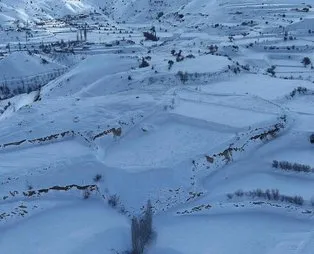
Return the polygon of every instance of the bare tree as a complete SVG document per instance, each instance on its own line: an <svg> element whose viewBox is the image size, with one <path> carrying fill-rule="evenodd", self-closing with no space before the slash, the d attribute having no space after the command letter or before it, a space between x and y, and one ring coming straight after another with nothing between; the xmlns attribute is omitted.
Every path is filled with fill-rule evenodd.
<svg viewBox="0 0 314 254"><path fill-rule="evenodd" d="M84 32L84 41L87 41L87 26L85 23Z"/></svg>
<svg viewBox="0 0 314 254"><path fill-rule="evenodd" d="M153 215L151 203L149 199L147 203L146 209L144 212L143 216L139 217L140 218L133 217L131 225L132 249L132 254L141 254L144 252L145 246L147 246L152 239L153 235L152 220Z"/></svg>

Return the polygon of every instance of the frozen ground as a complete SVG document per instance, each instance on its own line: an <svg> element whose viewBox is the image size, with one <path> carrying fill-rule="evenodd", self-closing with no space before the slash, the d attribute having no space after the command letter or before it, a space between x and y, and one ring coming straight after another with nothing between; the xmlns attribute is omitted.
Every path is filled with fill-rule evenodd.
<svg viewBox="0 0 314 254"><path fill-rule="evenodd" d="M74 254L123 253L131 249L131 217L140 215L147 200L151 200L154 213L153 224L156 236L146 250L146 254L191 254L200 253L231 254L312 254L314 246L313 195L314 168L313 145L310 141L314 120L313 50L314 28L313 1L285 0L248 1L180 0L176 1L70 0L55 1L49 0L0 0L0 254L40 254L47 253ZM307 165L307 172L272 167L274 160ZM159 41L144 40L143 32L151 31L153 25ZM277 188L282 198L276 198Z"/></svg>

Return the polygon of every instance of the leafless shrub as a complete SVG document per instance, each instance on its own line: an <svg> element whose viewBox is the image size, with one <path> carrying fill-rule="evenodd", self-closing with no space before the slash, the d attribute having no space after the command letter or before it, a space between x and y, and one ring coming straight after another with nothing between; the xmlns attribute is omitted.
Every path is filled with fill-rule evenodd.
<svg viewBox="0 0 314 254"><path fill-rule="evenodd" d="M119 202L119 197L115 194L110 196L109 195L108 202L108 203L111 207L116 208Z"/></svg>
<svg viewBox="0 0 314 254"><path fill-rule="evenodd" d="M263 192L260 188L255 190L250 191L246 192L241 191L243 190L238 190L236 191L232 194L227 194L228 199L231 199L235 197L241 197L246 196L246 197L263 199L271 201L280 201L282 202L294 204L302 206L304 202L304 201L303 197L298 195L292 196L284 195L280 194L279 190L277 189L267 189Z"/></svg>
<svg viewBox="0 0 314 254"><path fill-rule="evenodd" d="M100 174L96 174L94 178L93 177L94 182L98 182L102 179L102 175Z"/></svg>
<svg viewBox="0 0 314 254"><path fill-rule="evenodd" d="M308 91L308 89L304 87L298 87L294 89L290 94L291 97L293 97L298 94L306 94Z"/></svg>
<svg viewBox="0 0 314 254"><path fill-rule="evenodd" d="M91 194L89 190L87 189L86 188L83 192L83 199L88 199L89 198Z"/></svg>
<svg viewBox="0 0 314 254"><path fill-rule="evenodd" d="M244 193L240 188L239 190L237 190L234 194L239 197L241 197L245 194Z"/></svg>
<svg viewBox="0 0 314 254"><path fill-rule="evenodd" d="M278 168L279 162L277 160L273 160L272 165L272 167L277 168Z"/></svg>
<svg viewBox="0 0 314 254"><path fill-rule="evenodd" d="M185 57L191 59L192 59L196 57L192 54L190 54Z"/></svg>
<svg viewBox="0 0 314 254"><path fill-rule="evenodd" d="M228 199L232 199L233 198L233 194L232 193L228 193L227 195Z"/></svg>
<svg viewBox="0 0 314 254"><path fill-rule="evenodd" d="M291 163L287 161L282 161L278 162L277 160L274 160L272 164L273 167L275 168L279 168L283 170L290 171L303 172L307 172L307 173L312 171L312 170L311 166L303 164L295 163Z"/></svg>
<svg viewBox="0 0 314 254"><path fill-rule="evenodd" d="M177 76L181 81L182 83L186 83L188 80L188 74L189 73L180 71L176 74Z"/></svg>

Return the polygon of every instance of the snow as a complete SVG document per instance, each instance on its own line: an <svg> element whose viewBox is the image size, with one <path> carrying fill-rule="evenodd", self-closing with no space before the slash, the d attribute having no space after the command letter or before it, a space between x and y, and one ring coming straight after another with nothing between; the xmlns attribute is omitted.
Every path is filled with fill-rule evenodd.
<svg viewBox="0 0 314 254"><path fill-rule="evenodd" d="M140 131L141 133L126 136L123 145L117 144L108 150L104 159L106 165L123 168L129 171L148 170L152 168L169 167L189 158L192 158L204 151L208 150L218 144L231 138L233 136L232 132L227 134L209 130L204 126L198 126L195 124L187 122L181 123L174 118L176 117L169 117L171 118L160 119L161 122L147 123L153 126L146 132ZM136 138L137 142L133 142L134 138Z"/></svg>
<svg viewBox="0 0 314 254"><path fill-rule="evenodd" d="M71 158L75 160L76 157L86 156L89 152L89 149L85 147L74 141L67 141L46 145L40 145L26 149L22 149L19 151L2 151L0 156L1 160L0 172L3 173L14 172L20 170L20 162L15 160L16 156L23 159L23 163L25 163L23 170L36 167L44 167L52 163L57 163L60 161L64 161ZM57 151L61 151L58 154ZM72 148L75 147L75 149Z"/></svg>
<svg viewBox="0 0 314 254"><path fill-rule="evenodd" d="M26 221L22 222L15 228L4 229L4 237L1 237L0 244L4 253L10 253L14 254L23 253L27 254L54 253L86 253L87 250L90 253L112 253L111 249L117 248L122 245L127 246L128 240L127 236L129 224L127 220L108 209L105 209L100 203L93 201L88 202L88 205L82 205L82 201L76 203L62 204L35 216ZM52 244L50 244L51 239L54 239ZM77 243L75 246L70 243Z"/></svg>
<svg viewBox="0 0 314 254"><path fill-rule="evenodd" d="M214 93L217 92L221 92L229 94L244 94L255 95L268 100L273 100L282 98L290 94L295 88L299 87L312 88L312 84L310 82L301 80L293 80L275 79L271 77L264 75L255 75L249 74L239 78L235 78L234 80L230 81L217 82L217 83L202 89L206 92L210 92Z"/></svg>
<svg viewBox="0 0 314 254"><path fill-rule="evenodd" d="M58 64L50 62L46 64L41 63L41 58L37 56L31 55L26 54L28 53L22 52L14 52L0 61L0 76L1 80L7 80L26 77L35 75L42 74L63 68L63 67ZM20 64L16 64L17 61Z"/></svg>
<svg viewBox="0 0 314 254"><path fill-rule="evenodd" d="M313 146L310 141L314 123L313 98L313 32L308 31L313 24L313 0L304 3L300 0L235 1L195 0L161 1L125 0L31 0L0 0L0 254L39 254L46 253L75 254L122 253L131 251L131 218L141 214L148 199L152 202L154 238L144 252L148 254L189 254L202 253L231 254L312 254L314 245L313 196L314 167ZM226 196L240 189L247 193L259 189L265 191L278 189L281 195L301 196L305 202L301 205L292 200L242 195ZM272 167L273 160L309 165L313 169L308 172L290 171ZM153 25L159 39L155 42L145 40L143 36ZM309 57L312 63L305 67L301 62L304 57ZM149 66L141 68L140 63L144 57ZM86 28L86 40L78 36ZM307 7L310 11L299 11Z"/></svg>
<svg viewBox="0 0 314 254"><path fill-rule="evenodd" d="M175 109L175 113L199 119L203 119L207 121L238 128L248 127L253 124L260 121L260 122L270 120L274 117L272 115L268 115L261 113L244 110L214 105L209 105L205 103L198 103L198 104L191 102L183 102ZM239 118L243 120L239 123Z"/></svg>
<svg viewBox="0 0 314 254"><path fill-rule="evenodd" d="M158 229L159 234L156 248L149 253L192 254L197 250L198 253L205 253L212 252L222 254L234 253L239 254L243 253L244 249L248 254L253 252L258 254L271 253L281 254L291 250L291 252L298 250L306 254L311 252L304 252L307 246L302 247L301 243L304 239L313 238L310 233L311 227L305 220L292 219L283 215L275 215L267 213L252 213L248 212L240 214L226 214L211 216L182 217L180 224L176 218L161 225Z"/></svg>
<svg viewBox="0 0 314 254"><path fill-rule="evenodd" d="M115 55L98 55L89 57L69 72L64 76L45 87L47 91L49 97L55 96L66 95L70 95L87 90L91 87L96 86L104 87L111 84L106 83L106 75L110 76L110 80L112 83L113 75L125 72L130 69L136 65L136 60Z"/></svg>
<svg viewBox="0 0 314 254"><path fill-rule="evenodd" d="M212 72L212 73L220 71L227 69L227 65L231 63L224 57L220 57L209 55L207 56L201 56L197 58L188 59L188 60L175 64L173 70L174 72L183 71L181 72L196 73L205 73ZM214 65L211 63L215 63Z"/></svg>

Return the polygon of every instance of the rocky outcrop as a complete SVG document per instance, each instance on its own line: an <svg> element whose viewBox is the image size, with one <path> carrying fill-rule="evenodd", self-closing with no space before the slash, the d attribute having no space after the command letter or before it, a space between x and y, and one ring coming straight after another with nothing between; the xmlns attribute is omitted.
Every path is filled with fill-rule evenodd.
<svg viewBox="0 0 314 254"><path fill-rule="evenodd" d="M93 137L93 140L97 139L109 134L113 134L113 136L121 136L122 132L122 131L121 127L117 128L112 128L104 131L98 134Z"/></svg>

